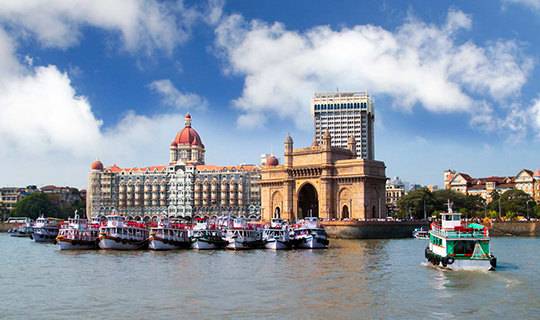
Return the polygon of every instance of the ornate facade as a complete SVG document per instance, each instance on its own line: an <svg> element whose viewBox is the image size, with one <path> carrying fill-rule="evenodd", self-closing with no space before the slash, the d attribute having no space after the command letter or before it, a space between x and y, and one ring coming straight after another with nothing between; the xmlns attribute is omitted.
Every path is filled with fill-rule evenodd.
<svg viewBox="0 0 540 320"><path fill-rule="evenodd" d="M483 178L473 178L469 175L465 173L459 173L454 170L447 170L444 172L445 184L445 189L451 189L457 192L465 194L478 195L485 199L487 203L493 201L492 194L495 191L501 194L509 190L516 189L524 191L532 197L536 202L540 202L540 170L537 169L534 173L531 170L523 169L515 176L502 177L494 176Z"/></svg>
<svg viewBox="0 0 540 320"><path fill-rule="evenodd" d="M221 166L205 165L205 148L199 135L191 126L191 117L188 113L185 120L185 128L180 131L171 144L169 165L143 168L121 168L115 165L105 168L98 159L92 164L88 179L87 204L87 216L93 216L111 213L113 209L129 217L148 220L166 212L169 216L184 217L211 217L228 214L254 219L260 219L260 187L258 183L262 167L257 165Z"/></svg>
<svg viewBox="0 0 540 320"><path fill-rule="evenodd" d="M262 210L261 217L262 221L268 221L273 217L279 217L290 220L311 216L327 219L361 219L386 218L385 183L386 179L384 162L356 158L356 142L354 137L350 137L347 149L332 147L330 134L327 130L322 137L322 146L315 140L310 148L293 149L293 142L290 136L285 139L284 165L279 165L271 156L261 174L261 196Z"/></svg>

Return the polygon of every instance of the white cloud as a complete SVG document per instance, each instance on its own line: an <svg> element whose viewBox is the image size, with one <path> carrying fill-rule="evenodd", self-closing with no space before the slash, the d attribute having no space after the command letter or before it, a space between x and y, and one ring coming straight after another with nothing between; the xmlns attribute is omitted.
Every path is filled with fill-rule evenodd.
<svg viewBox="0 0 540 320"><path fill-rule="evenodd" d="M10 170L5 170L2 179L4 185L47 184L74 184L78 187L84 187L90 163L98 153L105 159L104 163L109 165L114 161L126 166L166 164L168 157L167 148L177 131L184 126L184 113L168 113L148 117L126 112L117 124L104 129L102 121L96 117L87 98L77 93L69 78L81 73L78 67L71 67L69 72L62 71L53 65L39 65L33 57L17 55L17 46L21 36L35 37L45 46L63 48L76 45L81 36L80 30L88 25L119 33L125 50L132 51L161 49L168 52L184 39L177 21L163 14L171 8L153 1L139 1L120 2L94 2L95 6L91 7L85 2L72 1L62 2L40 0L32 2L10 2L0 1L0 24L10 30L9 34L0 26L0 165ZM180 94L167 79L153 83L153 87L176 105L186 107L207 105L207 100L194 94ZM175 9L181 11L181 1ZM168 84L169 92L164 91Z"/></svg>
<svg viewBox="0 0 540 320"><path fill-rule="evenodd" d="M540 11L540 0L503 0L504 3L517 4L518 4Z"/></svg>
<svg viewBox="0 0 540 320"><path fill-rule="evenodd" d="M178 108L187 109L198 109L203 110L208 107L208 102L205 98L201 97L196 94L192 93L181 93L174 85L169 79L163 79L152 82L149 86L150 88L162 96L162 101L164 104L174 106Z"/></svg>
<svg viewBox="0 0 540 320"><path fill-rule="evenodd" d="M309 106L306 102L306 96L311 96L314 89L318 91L331 91L338 86L341 91L355 91L368 89L372 96L387 96L391 98L396 109L409 110L418 104L432 112L469 112L474 118L486 111L478 97L495 103L519 94L533 66L532 59L523 55L515 41L500 40L481 46L469 41L463 43L458 41L457 33L472 27L471 17L460 11L450 9L445 23L440 26L428 24L411 17L394 32L372 25L363 25L335 30L327 26L319 26L305 32L290 31L281 23L268 24L257 20L246 22L241 15L233 15L222 21L216 30L216 47L220 50L218 54L225 61L224 72L246 77L242 95L234 101L234 105L244 114L239 117L239 125L246 123L245 118L254 117L263 122L265 116L276 114L280 117L294 119L299 127L310 128Z"/></svg>
<svg viewBox="0 0 540 320"><path fill-rule="evenodd" d="M98 27L120 37L122 48L130 52L141 52L150 53L158 49L170 54L176 46L183 43L189 38L191 26L199 17L200 13L193 9L185 7L181 1L176 3L168 2L163 3L153 0L97 0L93 1L79 0L62 1L50 0L18 1L0 0L0 21L11 26L16 30L13 32L23 37L35 36L43 46L65 49L78 44L83 35L81 30L86 27Z"/></svg>

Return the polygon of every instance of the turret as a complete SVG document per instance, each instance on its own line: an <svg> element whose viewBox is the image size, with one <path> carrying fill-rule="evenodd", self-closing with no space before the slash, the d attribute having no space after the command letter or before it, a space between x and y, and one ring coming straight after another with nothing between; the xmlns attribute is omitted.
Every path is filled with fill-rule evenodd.
<svg viewBox="0 0 540 320"><path fill-rule="evenodd" d="M292 166L292 162L293 156L292 158L293 146L293 141L289 133L285 140L285 149L284 156L285 158L284 165L288 167Z"/></svg>
<svg viewBox="0 0 540 320"><path fill-rule="evenodd" d="M353 135L352 134L348 141L348 150L350 151L354 154L356 154L356 141Z"/></svg>

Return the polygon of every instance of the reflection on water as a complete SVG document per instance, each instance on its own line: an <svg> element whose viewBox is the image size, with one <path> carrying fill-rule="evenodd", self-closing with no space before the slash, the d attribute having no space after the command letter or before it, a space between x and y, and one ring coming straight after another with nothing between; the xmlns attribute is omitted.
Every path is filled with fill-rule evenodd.
<svg viewBox="0 0 540 320"><path fill-rule="evenodd" d="M461 272L441 270L424 263L424 249L427 242L414 239L390 240L332 240L329 250L254 251L195 251L189 250L170 252L138 251L125 252L111 251L60 251L58 246L34 243L27 239L16 239L0 233L0 251L3 256L0 262L0 291L3 295L0 307L0 319L30 318L49 319L63 317L67 314L74 317L115 319L120 318L246 318L293 319L326 318L346 319L353 318L470 318L515 317L516 312L522 317L537 317L540 291L535 283L539 282L538 268L540 259L532 253L538 244L539 238L495 238L492 245L500 265L497 272Z"/></svg>

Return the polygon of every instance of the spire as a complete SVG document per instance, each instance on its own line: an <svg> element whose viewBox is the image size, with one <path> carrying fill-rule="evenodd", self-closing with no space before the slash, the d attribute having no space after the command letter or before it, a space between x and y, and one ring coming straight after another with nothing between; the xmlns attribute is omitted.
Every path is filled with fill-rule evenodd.
<svg viewBox="0 0 540 320"><path fill-rule="evenodd" d="M190 112L188 112L185 117L185 126L187 127L191 127L191 117L189 113Z"/></svg>

